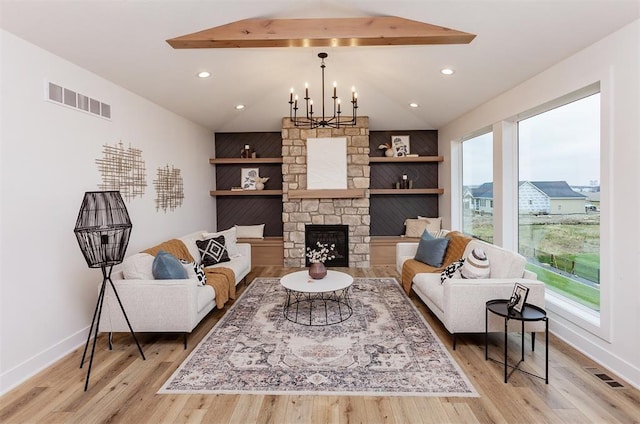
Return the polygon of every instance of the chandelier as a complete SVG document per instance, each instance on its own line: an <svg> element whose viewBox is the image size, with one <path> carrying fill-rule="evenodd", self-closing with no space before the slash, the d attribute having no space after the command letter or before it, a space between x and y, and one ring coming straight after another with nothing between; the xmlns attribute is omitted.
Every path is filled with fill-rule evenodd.
<svg viewBox="0 0 640 424"><path fill-rule="evenodd" d="M324 59L328 57L328 53L322 52L317 55L321 60L322 88L322 100L321 104L322 116L314 116L313 100L309 96L308 84L305 82L304 113L304 117L298 117L298 95L293 93L295 89L291 88L289 99L290 111L290 119L296 127L301 126L307 126L311 129L321 127L339 128L341 126L356 126L356 112L358 107L357 94L353 86L351 93L352 115L348 119L341 117L341 100L337 96L337 85L335 81L333 84L333 94L331 98L333 105L333 113L330 117L325 115L325 98L324 94L325 88L325 64Z"/></svg>

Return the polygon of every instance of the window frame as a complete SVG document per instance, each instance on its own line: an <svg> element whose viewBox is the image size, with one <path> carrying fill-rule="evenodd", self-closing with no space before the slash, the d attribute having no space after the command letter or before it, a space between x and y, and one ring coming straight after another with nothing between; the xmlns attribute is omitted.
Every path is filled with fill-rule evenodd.
<svg viewBox="0 0 640 424"><path fill-rule="evenodd" d="M610 97L609 82L605 80L601 80L521 113L506 121L516 124L520 121L599 93L600 97L600 192L601 199L600 232L600 264L601 268L600 295L600 312L595 311L550 290L546 290L546 309L554 315L583 329L606 341L611 341L611 284L613 280L611 262L612 242L608 236L611 232L612 227L610 209L610 175L612 167L609 160L611 156L608 142L611 130L610 107L611 101ZM519 144L517 130L514 141L516 153L516 166L519 161ZM518 220L516 220L515 227L511 229L517 243L518 237ZM519 179L519 171L517 165L512 178ZM517 208L513 213L518 214Z"/></svg>

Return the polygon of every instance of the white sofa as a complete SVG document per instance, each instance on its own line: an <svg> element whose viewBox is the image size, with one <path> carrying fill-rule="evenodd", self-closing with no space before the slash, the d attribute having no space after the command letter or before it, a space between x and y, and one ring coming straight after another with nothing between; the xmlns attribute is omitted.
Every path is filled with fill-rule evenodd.
<svg viewBox="0 0 640 424"><path fill-rule="evenodd" d="M137 253L127 257L119 267L113 269L112 279L132 327L135 332L184 332L184 345L186 349L187 336L196 326L216 305L214 288L209 285L200 285L196 278L179 280L156 280L151 278L137 279L125 279L122 269L128 261L135 261L137 256L147 254ZM130 332L112 288L108 284L103 308L99 323L99 330L103 332ZM246 243L237 243L240 254L229 261L213 265L213 267L227 267L234 271L237 286L251 270L251 245ZM184 243L192 257L199 263L201 258L195 241L202 238L203 231L198 231L179 238ZM141 274L149 273L151 270L141 270ZM111 333L108 339L111 347Z"/></svg>
<svg viewBox="0 0 640 424"><path fill-rule="evenodd" d="M453 350L456 346L456 334L461 333L485 333L485 306L487 301L494 299L510 299L515 282L526 286L530 289L526 302L544 308L545 304L545 284L537 280L536 274L524 269L527 260L519 254L479 240L474 239L467 244L463 256L466 257L476 247L483 249L490 263L490 279L465 279L457 278L447 279L441 285L440 272L416 274L412 281L412 289L442 323L453 337ZM398 271L402 276L402 268L405 261L414 258L418 243L402 243L396 244L396 266ZM489 313L489 332L504 332L504 319ZM544 322L525 322L525 332L532 332L532 343L535 342L535 332L544 331L545 327ZM521 321L509 321L509 331L521 331Z"/></svg>

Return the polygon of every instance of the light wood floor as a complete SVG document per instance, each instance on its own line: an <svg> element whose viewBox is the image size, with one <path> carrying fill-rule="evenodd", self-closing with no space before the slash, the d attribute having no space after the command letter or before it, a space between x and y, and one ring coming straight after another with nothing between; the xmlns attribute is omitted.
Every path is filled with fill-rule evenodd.
<svg viewBox="0 0 640 424"><path fill-rule="evenodd" d="M157 390L225 312L216 310L203 320L189 337L189 347L184 351L181 335L139 334L147 360L142 360L129 334L114 335L114 350L109 352L104 335L99 337L88 392L83 391L86 368L79 369L82 348L77 350L46 370L0 398L0 423L107 423L316 423L635 423L640 422L640 393L625 382L554 337L550 336L550 383L519 373L514 373L505 385L500 364L484 360L484 335L465 335L458 337L457 351L451 350L451 336L413 293L411 299L420 310L470 379L481 396L477 398L463 398L327 396L226 395L157 395ZM544 334L538 334L536 354L530 353L530 341L527 335L527 354L525 362L531 372L544 374ZM398 276L393 267L375 267L367 270L359 269L348 270L355 277L371 277ZM291 270L274 267L256 267L246 281L259 276L274 277L283 275ZM625 385L625 389L613 389L593 375L589 368L598 368ZM500 357L501 336L491 336L494 356ZM519 337L514 334L510 340L514 358L518 356ZM243 291L246 285L240 284L239 291Z"/></svg>

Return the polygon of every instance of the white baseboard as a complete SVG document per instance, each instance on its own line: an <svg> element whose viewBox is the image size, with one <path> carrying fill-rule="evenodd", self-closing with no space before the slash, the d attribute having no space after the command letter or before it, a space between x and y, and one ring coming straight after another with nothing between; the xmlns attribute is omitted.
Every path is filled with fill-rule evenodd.
<svg viewBox="0 0 640 424"><path fill-rule="evenodd" d="M6 393L35 375L53 364L79 347L83 346L86 342L87 337L89 330L88 326L47 349L35 355L9 370L3 372L0 376L0 396ZM79 368L81 356L77 357Z"/></svg>
<svg viewBox="0 0 640 424"><path fill-rule="evenodd" d="M637 389L640 389L640 368L617 356L590 340L582 334L566 324L563 319L552 319L551 324L550 332L569 345L621 378L627 383Z"/></svg>

